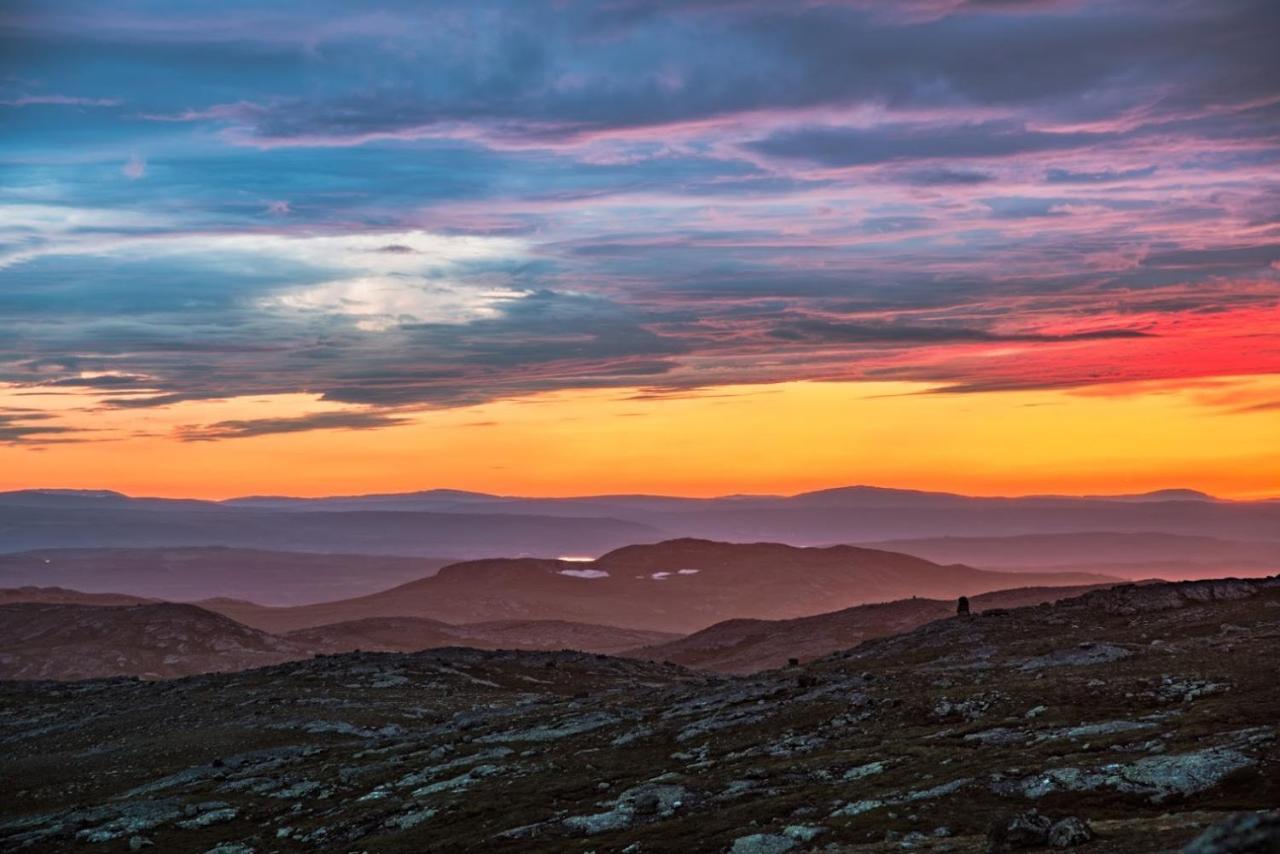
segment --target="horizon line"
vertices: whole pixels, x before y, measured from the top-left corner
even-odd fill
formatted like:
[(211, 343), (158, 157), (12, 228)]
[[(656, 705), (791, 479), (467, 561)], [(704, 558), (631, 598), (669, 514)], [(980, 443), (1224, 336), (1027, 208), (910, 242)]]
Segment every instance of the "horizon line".
[[(1169, 501), (1192, 500), (1228, 503), (1248, 503), (1280, 500), (1280, 495), (1270, 494), (1254, 497), (1226, 497), (1188, 486), (1172, 486), (1132, 492), (1097, 492), (1077, 493), (1067, 492), (987, 493), (891, 486), (863, 483), (846, 483), (795, 492), (722, 492), (702, 494), (685, 492), (614, 492), (555, 494), (489, 492), (443, 486), (395, 491), (347, 492), (305, 494), (270, 493), (250, 493), (219, 496), (179, 493), (136, 494), (108, 487), (22, 486), (0, 489), (0, 495), (27, 493), (82, 495), (113, 495), (131, 499), (187, 500), (220, 503), (255, 500), (308, 501), (404, 497), (442, 493), (449, 493), (501, 500), (536, 500), (673, 499), (697, 501), (790, 499), (827, 492), (860, 490), (980, 499), (1084, 499), (1112, 500), (1130, 498), (1155, 498), (1170, 493)], [(1185, 498), (1175, 497), (1180, 492)]]

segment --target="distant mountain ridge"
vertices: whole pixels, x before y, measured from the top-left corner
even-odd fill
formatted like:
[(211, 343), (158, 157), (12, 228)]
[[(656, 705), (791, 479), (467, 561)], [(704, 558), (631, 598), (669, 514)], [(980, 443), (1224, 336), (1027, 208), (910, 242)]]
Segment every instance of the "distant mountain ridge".
[(884, 548), (938, 561), (956, 561), (985, 568), (1016, 572), (1069, 571), (1097, 573), (1134, 580), (1142, 579), (1189, 580), (1210, 577), (1264, 577), (1280, 572), (1280, 540), (1236, 540), (1168, 533), (1092, 531), (1088, 532), (1027, 534), (1003, 537), (948, 537), (890, 540), (862, 544), (869, 547)]
[(659, 531), (644, 523), (585, 515), (571, 517), (503, 512), (478, 514), (386, 510), (298, 512), (241, 508), (212, 502), (72, 497), (8, 493), (0, 496), (0, 553), (62, 548), (164, 548), (214, 546), (281, 551), (412, 556), (595, 553), (628, 543), (662, 539)]
[(244, 599), (266, 605), (282, 606), (327, 601), (366, 594), (430, 575), (455, 560), (443, 558), (298, 553), (212, 546), (141, 549), (49, 549), (0, 555), (0, 587), (57, 585), (88, 593), (126, 592), (169, 601), (193, 601), (217, 597)]
[[(1194, 490), (1173, 489), (1133, 495), (985, 497), (853, 485), (790, 496), (757, 495), (693, 498), (652, 495), (611, 495), (544, 498), (493, 495), (456, 490), (316, 498), (254, 496), (219, 502), (182, 499), (133, 498), (105, 490), (26, 490), (0, 494), (0, 554), (56, 548), (142, 548), (223, 547), (283, 552), (459, 558), (597, 556), (624, 545), (687, 538), (734, 542), (778, 542), (804, 546), (964, 537), (1017, 537), (1043, 535), (1149, 534), (1280, 543), (1280, 501), (1225, 501)], [(1156, 551), (1131, 557), (1133, 563), (1151, 565)], [(958, 554), (938, 556), (942, 561), (976, 563)], [(35, 578), (21, 583), (63, 583), (56, 579)]]

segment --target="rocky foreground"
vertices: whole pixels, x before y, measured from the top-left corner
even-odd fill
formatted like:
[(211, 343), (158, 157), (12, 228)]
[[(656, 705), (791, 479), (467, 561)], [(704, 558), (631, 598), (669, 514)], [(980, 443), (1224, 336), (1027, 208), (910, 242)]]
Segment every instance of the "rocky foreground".
[(1100, 851), (1275, 851), (1280, 820), (1266, 811), (1280, 805), (1280, 578), (1112, 588), (1048, 605), (945, 619), (798, 667), (735, 678), (696, 674), (679, 666), (574, 653), (498, 652), (451, 649), (412, 654), (343, 654), (242, 672), (164, 681), (0, 682), (0, 850), (288, 852), (555, 851), (730, 851), (741, 854), (793, 851), (986, 851), (1058, 846)]

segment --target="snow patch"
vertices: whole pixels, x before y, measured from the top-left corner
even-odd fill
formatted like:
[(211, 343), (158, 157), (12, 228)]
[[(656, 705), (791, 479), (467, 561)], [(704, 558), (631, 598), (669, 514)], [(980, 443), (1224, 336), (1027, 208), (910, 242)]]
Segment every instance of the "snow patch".
[(684, 568), (674, 571), (662, 571), (651, 573), (649, 577), (653, 580), (658, 581), (664, 580), (674, 575), (686, 576), (700, 573), (700, 569)]
[(610, 576), (608, 571), (593, 569), (566, 569), (564, 570), (559, 570), (558, 574), (579, 578), (592, 579), (605, 578)]

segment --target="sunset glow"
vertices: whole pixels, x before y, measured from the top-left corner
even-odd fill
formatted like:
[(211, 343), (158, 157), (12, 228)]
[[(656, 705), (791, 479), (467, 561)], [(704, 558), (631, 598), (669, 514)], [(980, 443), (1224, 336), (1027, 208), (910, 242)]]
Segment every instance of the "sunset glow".
[(1280, 396), (1280, 378), (1232, 377), (1204, 381), (954, 395), (915, 382), (803, 382), (727, 387), (667, 396), (630, 389), (552, 393), (408, 415), (392, 427), (281, 432), (232, 440), (203, 440), (200, 425), (339, 413), (345, 410), (302, 395), (177, 404), (149, 414), (94, 410), (66, 415), (67, 422), (93, 432), (94, 441), (61, 446), (53, 453), (12, 446), (0, 450), (0, 463), (15, 486), (76, 487), (106, 483), (133, 494), (224, 498), (249, 493), (312, 495), (410, 491), (425, 483), (479, 491), (533, 495), (651, 492), (708, 496), (734, 491), (789, 494), (839, 483), (871, 483), (996, 495), (1063, 492), (1093, 494), (1138, 492), (1188, 484), (1226, 497), (1255, 498), (1273, 496), (1280, 464), (1276, 412), (1264, 405)]

